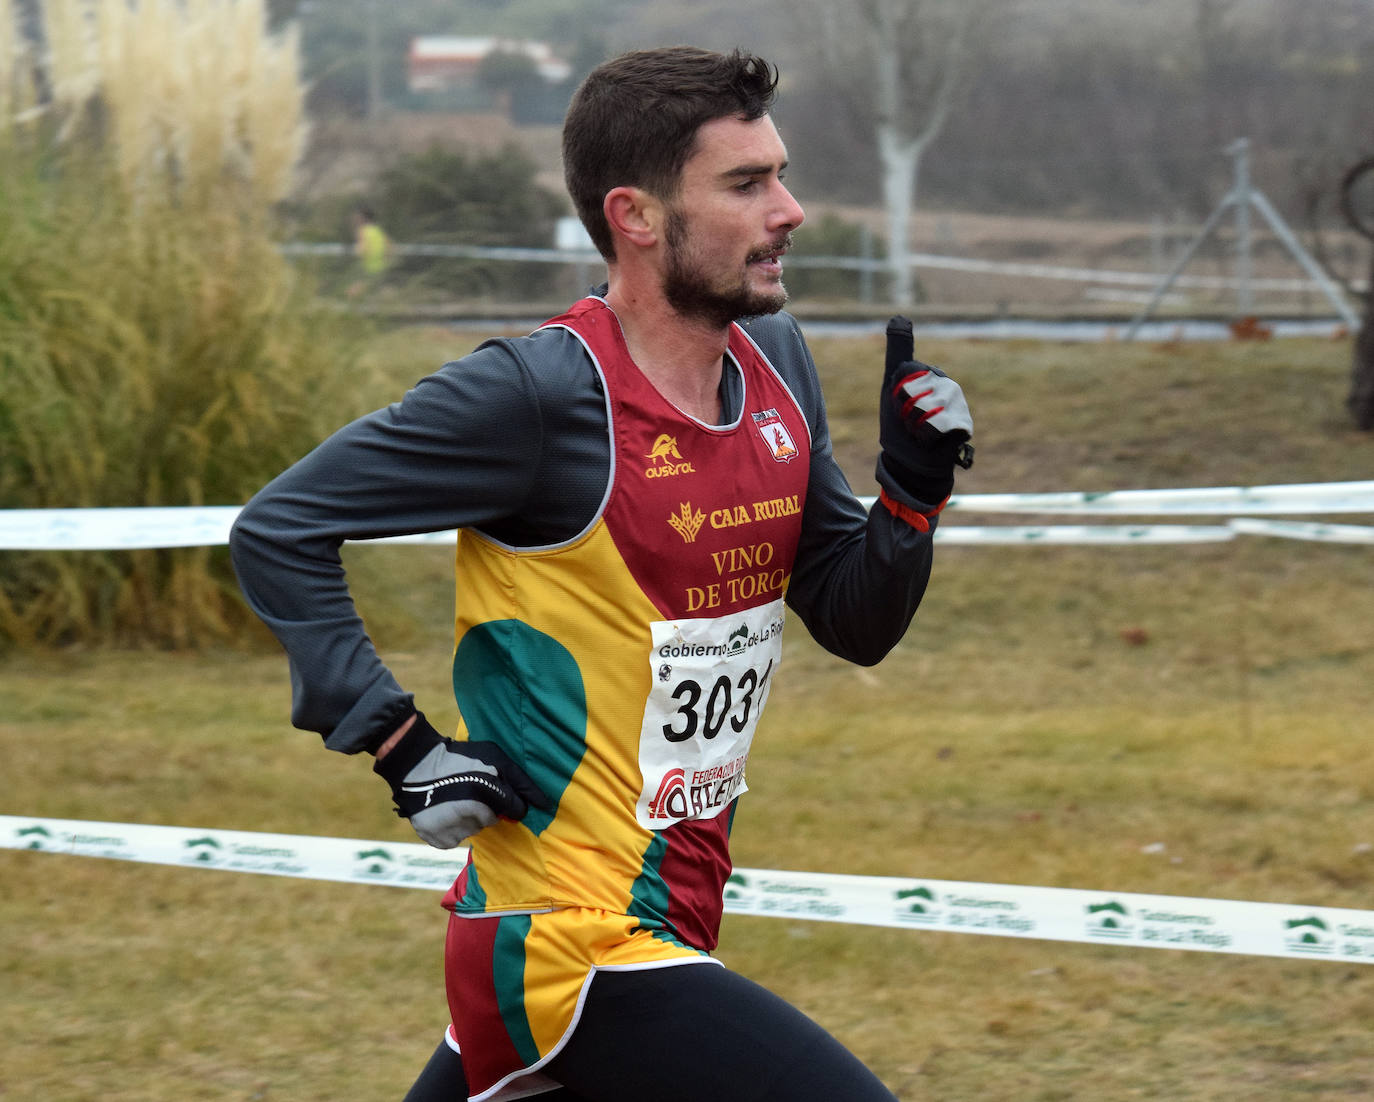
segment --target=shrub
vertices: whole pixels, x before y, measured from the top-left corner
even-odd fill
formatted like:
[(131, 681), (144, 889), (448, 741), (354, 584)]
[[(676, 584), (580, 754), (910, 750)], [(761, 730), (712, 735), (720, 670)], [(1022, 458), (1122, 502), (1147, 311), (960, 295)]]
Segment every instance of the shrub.
[[(392, 238), (412, 243), (551, 247), (557, 218), (566, 211), (565, 199), (538, 184), (536, 164), (526, 152), (512, 145), (495, 152), (468, 152), (436, 146), (398, 159), (382, 171), (375, 187), (375, 207)], [(505, 297), (528, 300), (556, 287), (559, 274), (554, 265), (420, 257), (406, 258), (395, 265), (397, 279), (408, 282), (411, 290), (441, 289), (450, 296), (466, 298)]]
[[(861, 258), (865, 251), (865, 231), (862, 225), (848, 221), (830, 211), (813, 220), (808, 220), (797, 233), (793, 258), (850, 257)], [(859, 298), (864, 276), (856, 269), (801, 266), (794, 264), (787, 269), (786, 286), (793, 297), (800, 300), (827, 300), (852, 301)], [(872, 295), (877, 300), (885, 299), (888, 276), (880, 272), (872, 275)], [(884, 243), (870, 234), (867, 243), (869, 259), (881, 260), (886, 254)]]
[[(0, 174), (0, 508), (238, 504), (349, 412), (359, 324), (316, 305), (309, 285), (278, 254), (271, 241), (231, 211), (194, 211), (172, 204), (131, 212), (130, 203), (103, 173), (101, 158), (13, 156)], [(186, 549), (129, 553), (0, 554), (0, 638), (49, 643), (91, 640), (185, 644), (233, 632), (242, 618), (223, 551)]]
[[(243, 14), (261, 18), (261, 3), (181, 5), (172, 0), (148, 0), (136, 8), (109, 4), (99, 9), (108, 23), (69, 22), (65, 36), (49, 23), (51, 99), (20, 124), (0, 128), (0, 508), (237, 504), (358, 405), (351, 390), (359, 325), (318, 305), (308, 281), (280, 256), (272, 240), (271, 206), (287, 180), (300, 91), (285, 78), (295, 71)], [(186, 645), (232, 635), (249, 622), (223, 548), (123, 553), (0, 553), (0, 643), (108, 642)], [(258, 58), (238, 76), (261, 83), (227, 89), (212, 112), (185, 63), (227, 37), (238, 57)], [(46, 7), (49, 19), (81, 8), (69, 0)], [(73, 26), (90, 38), (72, 45)], [(168, 72), (151, 71), (165, 54)]]

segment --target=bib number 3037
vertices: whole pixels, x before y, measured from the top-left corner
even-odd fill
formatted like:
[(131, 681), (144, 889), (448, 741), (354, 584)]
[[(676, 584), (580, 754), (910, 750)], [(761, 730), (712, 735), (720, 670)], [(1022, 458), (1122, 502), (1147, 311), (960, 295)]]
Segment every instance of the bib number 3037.
[(760, 702), (766, 692), (773, 669), (772, 659), (761, 676), (753, 667), (746, 669), (735, 685), (728, 674), (720, 675), (707, 692), (697, 680), (688, 677), (676, 685), (672, 693), (673, 699), (681, 701), (673, 722), (662, 725), (663, 737), (670, 742), (683, 742), (699, 734), (707, 740), (716, 738), (723, 730), (727, 721), (734, 732), (742, 732), (754, 717), (756, 696)]
[(643, 785), (637, 808), (637, 818), (644, 827), (657, 830), (686, 819), (714, 817), (745, 790), (744, 770), (752, 740), (780, 659), (784, 614), (781, 600), (725, 617), (655, 622), (652, 626), (651, 687), (641, 730), (639, 757)]

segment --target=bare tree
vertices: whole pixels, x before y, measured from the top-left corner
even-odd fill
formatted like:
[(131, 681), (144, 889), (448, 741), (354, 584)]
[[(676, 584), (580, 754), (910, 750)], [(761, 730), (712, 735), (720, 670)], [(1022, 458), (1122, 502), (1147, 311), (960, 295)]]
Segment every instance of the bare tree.
[(858, 0), (846, 5), (827, 0), (793, 0), (794, 7), (801, 9), (808, 40), (857, 120), (872, 129), (878, 149), (887, 222), (887, 254), (892, 273), (892, 299), (898, 306), (912, 303), (914, 283), (910, 261), (911, 221), (915, 206), (922, 157), (944, 128), (968, 74), (970, 48), (977, 28), (998, 0)]

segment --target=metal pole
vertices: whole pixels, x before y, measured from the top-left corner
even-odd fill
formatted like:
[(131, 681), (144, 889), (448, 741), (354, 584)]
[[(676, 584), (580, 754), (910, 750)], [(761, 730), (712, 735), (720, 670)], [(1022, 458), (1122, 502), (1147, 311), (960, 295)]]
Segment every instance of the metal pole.
[(1340, 293), (1337, 287), (1302, 245), (1264, 194), (1257, 190), (1251, 192), (1251, 200), (1292, 255), (1308, 275), (1318, 286), (1352, 331), (1357, 331), (1361, 325), (1361, 320), (1351, 305)]
[(1225, 150), (1235, 158), (1235, 182), (1232, 194), (1235, 200), (1236, 216), (1235, 270), (1237, 285), (1236, 299), (1238, 315), (1244, 318), (1253, 315), (1252, 260), (1252, 247), (1250, 206), (1252, 199), (1249, 165), (1249, 140), (1241, 137)]
[(1234, 194), (1229, 194), (1212, 213), (1203, 227), (1182, 253), (1168, 273), (1158, 283), (1149, 301), (1132, 320), (1125, 333), (1123, 339), (1128, 341), (1133, 339), (1144, 321), (1151, 315), (1178, 276), (1191, 260), (1197, 250), (1218, 224), (1228, 208), (1235, 200)]

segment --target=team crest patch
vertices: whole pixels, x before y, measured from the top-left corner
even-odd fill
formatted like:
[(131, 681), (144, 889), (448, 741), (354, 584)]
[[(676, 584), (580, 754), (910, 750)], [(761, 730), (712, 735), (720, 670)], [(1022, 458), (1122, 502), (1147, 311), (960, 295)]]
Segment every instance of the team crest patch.
[(774, 460), (783, 463), (788, 463), (799, 454), (798, 450), (777, 410), (770, 409), (752, 414), (755, 426)]

